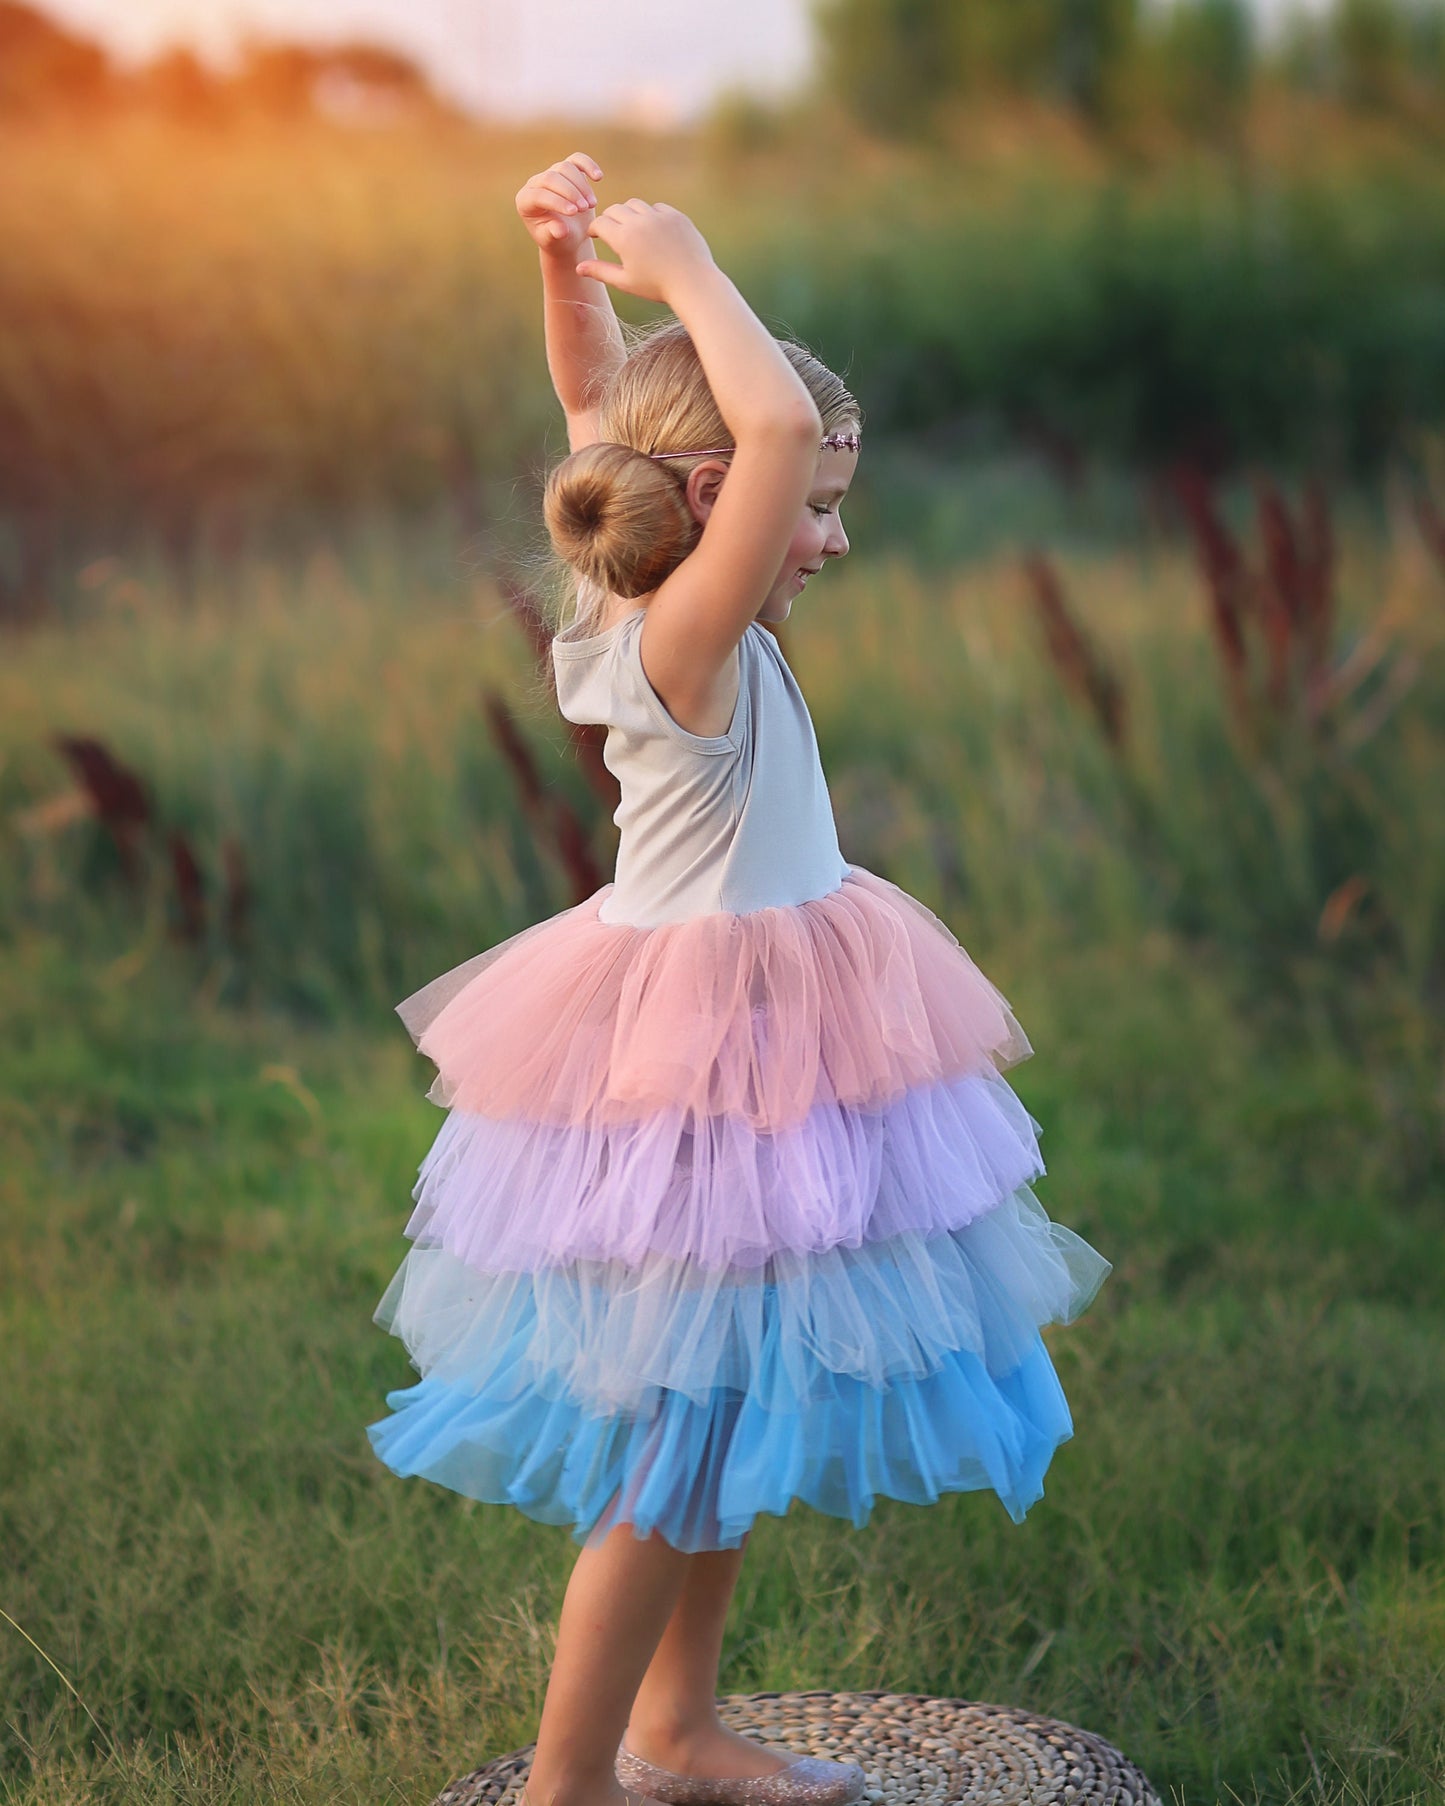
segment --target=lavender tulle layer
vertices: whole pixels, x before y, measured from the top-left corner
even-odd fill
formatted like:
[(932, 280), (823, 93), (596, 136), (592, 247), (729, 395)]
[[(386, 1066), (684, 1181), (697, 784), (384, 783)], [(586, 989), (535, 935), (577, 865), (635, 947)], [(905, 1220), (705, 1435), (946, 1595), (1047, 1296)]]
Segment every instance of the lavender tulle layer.
[[(760, 1513), (784, 1514), (795, 1500), (863, 1525), (878, 1497), (930, 1503), (946, 1492), (991, 1488), (1016, 1522), (1040, 1496), (1053, 1451), (1074, 1428), (1040, 1330), (1088, 1308), (1112, 1265), (1077, 1234), (1047, 1217), (1031, 1186), (1045, 1171), (1035, 1122), (1000, 1071), (1031, 1051), (1007, 1005), (937, 916), (886, 880), (853, 866), (839, 891), (801, 905), (641, 929), (596, 919), (608, 889), (448, 972), (397, 1007), (417, 1043), (439, 1066), (430, 1095), (449, 1109), (414, 1186), (409, 1249), (374, 1313), (402, 1341), (421, 1380), (386, 1396), (390, 1413), (367, 1432), (388, 1467), (570, 1528), (579, 1542), (620, 1522), (686, 1549), (736, 1547)], [(546, 994), (525, 1034), (522, 997), (540, 982)]]

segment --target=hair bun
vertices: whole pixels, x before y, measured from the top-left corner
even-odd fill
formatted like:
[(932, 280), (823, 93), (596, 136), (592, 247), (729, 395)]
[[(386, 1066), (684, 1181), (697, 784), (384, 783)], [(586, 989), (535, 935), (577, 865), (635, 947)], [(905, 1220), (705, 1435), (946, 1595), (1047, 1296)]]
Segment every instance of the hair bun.
[(683, 560), (701, 534), (677, 477), (631, 445), (603, 441), (575, 451), (559, 463), (549, 475), (543, 495), (543, 515), (556, 555), (611, 592), (629, 598), (650, 592)]

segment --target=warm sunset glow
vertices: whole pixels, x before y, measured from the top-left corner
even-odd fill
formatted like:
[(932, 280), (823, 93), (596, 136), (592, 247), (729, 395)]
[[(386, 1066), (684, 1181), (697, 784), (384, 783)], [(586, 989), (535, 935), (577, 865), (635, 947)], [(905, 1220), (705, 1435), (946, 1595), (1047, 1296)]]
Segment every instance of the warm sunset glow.
[(117, 0), (42, 0), (46, 12), (103, 40), (117, 56), (138, 61), (180, 42), (223, 60), (245, 36), (365, 38), (407, 51), (426, 66), (437, 86), (478, 110), (503, 119), (562, 113), (574, 118), (629, 114), (662, 125), (694, 115), (720, 90), (739, 85), (761, 94), (784, 91), (805, 76), (811, 61), (807, 0), (609, 0), (605, 10), (571, 0)]

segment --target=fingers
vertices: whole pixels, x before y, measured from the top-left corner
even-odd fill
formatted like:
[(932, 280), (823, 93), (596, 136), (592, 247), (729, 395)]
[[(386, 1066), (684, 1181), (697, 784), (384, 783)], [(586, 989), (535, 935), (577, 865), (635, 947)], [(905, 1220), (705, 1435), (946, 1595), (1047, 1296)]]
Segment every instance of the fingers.
[(519, 211), (548, 210), (562, 212), (579, 212), (598, 205), (592, 183), (601, 177), (601, 167), (583, 153), (574, 153), (572, 157), (561, 160), (529, 178), (515, 198)]
[(579, 151), (572, 153), (563, 161), (575, 164), (595, 181), (602, 179), (603, 173), (596, 161), (584, 152)]
[(530, 226), (535, 226), (561, 215), (570, 215), (577, 211), (573, 197), (559, 192), (558, 188), (547, 185), (545, 177), (540, 176), (534, 178), (516, 194), (515, 202), (518, 213)]
[(626, 202), (615, 202), (597, 214), (593, 223), (592, 230), (594, 235), (603, 237), (606, 242), (613, 242), (605, 236), (608, 228), (625, 229), (649, 216), (653, 211), (647, 203), (634, 197)]
[(592, 191), (591, 184), (602, 179), (603, 171), (594, 158), (584, 152), (578, 151), (552, 165), (548, 173), (562, 179), (575, 191), (576, 197), (583, 205), (593, 207), (597, 205), (596, 194)]
[(625, 228), (631, 217), (621, 204), (614, 204), (595, 215), (591, 228), (592, 236), (602, 238), (605, 243), (613, 244), (611, 233)]
[(540, 196), (550, 197), (550, 203), (556, 210), (571, 212), (581, 211), (597, 204), (590, 185), (565, 166), (559, 166), (534, 178), (533, 191)]
[(555, 204), (557, 210), (566, 213), (584, 212), (596, 205), (595, 199), (587, 190), (576, 185), (564, 183), (561, 178), (554, 178), (551, 186), (553, 191), (559, 197)]
[(575, 268), (577, 276), (599, 280), (613, 287), (622, 272), (622, 265), (601, 260), (582, 260), (576, 264)]

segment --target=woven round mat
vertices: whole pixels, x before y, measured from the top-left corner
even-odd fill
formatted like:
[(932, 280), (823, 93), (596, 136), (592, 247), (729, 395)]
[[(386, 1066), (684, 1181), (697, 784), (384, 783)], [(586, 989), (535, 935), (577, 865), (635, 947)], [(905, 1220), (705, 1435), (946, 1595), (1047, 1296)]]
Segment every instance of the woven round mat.
[[(730, 1728), (790, 1751), (861, 1763), (867, 1777), (867, 1801), (874, 1806), (1078, 1806), (1162, 1806), (1157, 1793), (1139, 1769), (1100, 1737), (1067, 1723), (1025, 1711), (959, 1699), (888, 1693), (815, 1692), (732, 1695), (719, 1700), (719, 1715)], [(433, 1806), (516, 1806), (530, 1767), (533, 1745), (490, 1762), (447, 1785)]]

